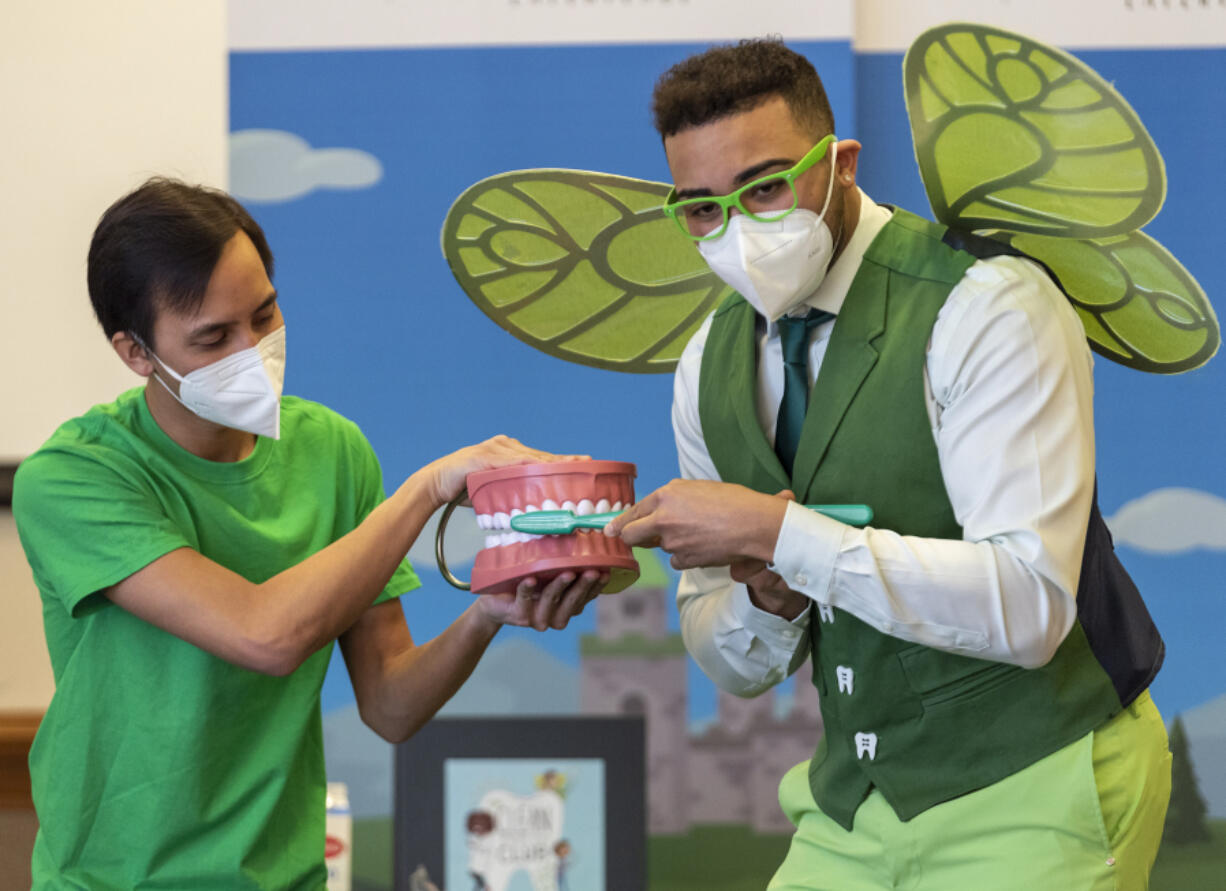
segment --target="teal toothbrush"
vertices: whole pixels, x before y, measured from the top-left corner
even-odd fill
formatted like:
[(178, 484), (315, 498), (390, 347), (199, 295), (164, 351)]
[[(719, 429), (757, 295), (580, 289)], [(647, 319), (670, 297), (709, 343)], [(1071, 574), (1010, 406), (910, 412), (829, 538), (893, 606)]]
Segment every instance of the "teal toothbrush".
[[(524, 533), (542, 535), (560, 535), (569, 534), (580, 528), (601, 529), (614, 518), (620, 515), (622, 511), (577, 515), (568, 510), (547, 510), (518, 514), (510, 518), (511, 529)], [(864, 526), (871, 522), (874, 513), (869, 506), (861, 504), (841, 505), (804, 505), (809, 509), (816, 511), (846, 524), (856, 526)]]

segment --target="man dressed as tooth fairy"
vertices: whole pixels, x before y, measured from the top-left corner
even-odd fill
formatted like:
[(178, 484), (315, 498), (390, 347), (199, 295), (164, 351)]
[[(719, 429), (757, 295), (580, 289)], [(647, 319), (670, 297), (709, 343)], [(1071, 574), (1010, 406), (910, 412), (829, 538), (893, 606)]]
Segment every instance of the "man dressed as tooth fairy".
[[(720, 687), (750, 697), (782, 681), (811, 656), (826, 729), (811, 760), (795, 766), (780, 781), (780, 804), (797, 828), (769, 889), (1144, 889), (1158, 846), (1170, 791), (1166, 731), (1147, 690), (1163, 658), (1163, 645), (1135, 588), (1116, 558), (1096, 504), (1090, 354), (1075, 310), (1041, 267), (1001, 244), (958, 233), (870, 199), (856, 184), (860, 144), (837, 137), (824, 89), (811, 64), (776, 40), (757, 40), (713, 49), (678, 63), (657, 82), (652, 106), (675, 186), (665, 209), (735, 294), (709, 317), (686, 348), (676, 372), (673, 420), (682, 476), (633, 505), (605, 531), (636, 545), (659, 545), (683, 572), (677, 596), (686, 648)], [(865, 502), (876, 512), (873, 526), (854, 529), (801, 504)]]

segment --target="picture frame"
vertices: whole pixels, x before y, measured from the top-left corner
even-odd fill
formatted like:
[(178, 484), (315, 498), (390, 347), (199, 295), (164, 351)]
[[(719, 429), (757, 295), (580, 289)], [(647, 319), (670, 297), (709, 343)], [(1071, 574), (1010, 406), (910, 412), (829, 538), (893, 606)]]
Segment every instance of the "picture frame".
[[(520, 821), (533, 820), (533, 806), (549, 805), (536, 816), (547, 824), (556, 816), (559, 824), (545, 842), (535, 835), (535, 863), (503, 858), (502, 870), (489, 887), (529, 887), (528, 869), (557, 869), (563, 858), (554, 857), (549, 839), (574, 845), (576, 870), (587, 869), (587, 875), (559, 881), (556, 887), (574, 891), (599, 891), (601, 875), (605, 891), (639, 891), (646, 886), (646, 813), (645, 728), (643, 716), (573, 716), (436, 718), (394, 750), (394, 890), (419, 891), (425, 876), (445, 891), (475, 887), (473, 878), (455, 883), (457, 853), (467, 844), (473, 858), (485, 827), (473, 825), (473, 816), (492, 795), (519, 802)], [(548, 776), (556, 776), (563, 801), (555, 801)], [(532, 831), (525, 829), (515, 838), (527, 845)], [(498, 851), (511, 845), (501, 836)], [(590, 836), (596, 832), (601, 837), (595, 846)], [(495, 853), (488, 843), (483, 857)], [(562, 767), (556, 775), (549, 765)], [(499, 777), (491, 787), (489, 777)]]

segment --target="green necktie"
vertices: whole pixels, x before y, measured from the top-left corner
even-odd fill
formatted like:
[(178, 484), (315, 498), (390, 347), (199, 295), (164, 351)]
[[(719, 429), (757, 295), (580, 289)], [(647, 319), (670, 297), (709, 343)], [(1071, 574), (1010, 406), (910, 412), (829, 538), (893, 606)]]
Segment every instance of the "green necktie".
[(778, 320), (784, 364), (784, 392), (777, 419), (775, 450), (787, 474), (791, 476), (807, 408), (809, 383), (807, 365), (809, 331), (836, 316), (823, 310), (812, 309), (804, 316), (785, 316)]

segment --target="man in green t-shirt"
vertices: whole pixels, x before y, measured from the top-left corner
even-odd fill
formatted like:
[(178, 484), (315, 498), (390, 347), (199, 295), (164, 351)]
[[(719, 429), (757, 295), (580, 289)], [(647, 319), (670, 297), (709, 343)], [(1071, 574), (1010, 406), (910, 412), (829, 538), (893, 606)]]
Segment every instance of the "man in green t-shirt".
[(34, 888), (165, 889), (321, 888), (324, 884), (324, 770), (319, 695), (334, 640), (339, 640), (364, 722), (387, 740), (402, 741), (422, 726), (464, 682), (501, 624), (561, 629), (601, 588), (600, 573), (564, 574), (543, 586), (529, 579), (514, 594), (478, 597), (439, 637), (418, 646), (410, 634), (397, 597), (420, 584), (404, 556), (432, 513), (463, 491), (468, 472), (504, 465), (556, 459), (503, 436), (458, 451), (422, 467), (385, 500), (378, 460), (355, 425), (319, 404), (281, 395), (286, 330), (271, 281), (274, 262), (263, 233), (247, 212), (225, 193), (157, 178), (111, 205), (94, 232), (87, 279), (95, 312), (116, 353), (146, 384), (63, 425), (17, 472), (13, 506), (19, 533), (41, 595), (56, 690), (30, 755), (33, 793), (40, 823), (32, 864)]

